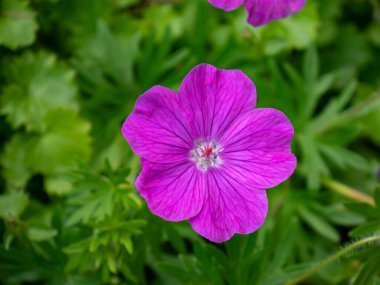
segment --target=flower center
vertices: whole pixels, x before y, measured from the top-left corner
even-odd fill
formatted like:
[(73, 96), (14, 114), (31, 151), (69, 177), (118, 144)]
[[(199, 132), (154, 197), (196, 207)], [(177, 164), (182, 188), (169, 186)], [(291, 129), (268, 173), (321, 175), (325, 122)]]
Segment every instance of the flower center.
[(194, 149), (190, 151), (190, 159), (196, 163), (198, 169), (206, 173), (209, 167), (219, 167), (223, 162), (219, 155), (224, 149), (214, 141), (207, 139), (201, 139), (196, 141), (194, 145)]

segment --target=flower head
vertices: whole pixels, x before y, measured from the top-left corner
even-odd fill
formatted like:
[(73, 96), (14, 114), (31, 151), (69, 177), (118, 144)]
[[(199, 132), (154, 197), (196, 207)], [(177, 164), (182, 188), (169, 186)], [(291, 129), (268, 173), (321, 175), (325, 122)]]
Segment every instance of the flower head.
[(259, 26), (264, 25), (272, 21), (287, 17), (298, 12), (305, 6), (306, 0), (208, 0), (214, 6), (224, 10), (229, 11), (236, 9), (244, 4), (245, 7), (249, 15), (248, 20), (249, 23), (254, 26)]
[(151, 211), (162, 218), (171, 221), (189, 220), (192, 227), (201, 235), (214, 242), (220, 242), (230, 239), (235, 233), (248, 234), (258, 229), (264, 222), (267, 213), (268, 203), (265, 189), (275, 186), (287, 179), (294, 171), (296, 164), (296, 158), (291, 152), (291, 143), (293, 135), (293, 126), (284, 114), (274, 109), (255, 109), (256, 99), (256, 91), (253, 82), (242, 72), (235, 70), (219, 70), (209, 64), (201, 64), (194, 68), (183, 80), (178, 93), (161, 86), (155, 86), (139, 97), (134, 110), (123, 124), (122, 132), (132, 148), (141, 158), (142, 170), (136, 182), (136, 188), (146, 200)]

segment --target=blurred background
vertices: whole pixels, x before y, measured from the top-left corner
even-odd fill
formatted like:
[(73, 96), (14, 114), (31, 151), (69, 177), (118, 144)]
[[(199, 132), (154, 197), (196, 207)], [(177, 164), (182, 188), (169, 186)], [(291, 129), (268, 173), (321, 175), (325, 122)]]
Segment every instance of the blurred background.
[[(308, 0), (305, 9), (295, 16), (255, 29), (246, 24), (246, 13), (243, 8), (230, 13), (216, 9), (203, 0), (0, 0), (0, 284), (198, 284), (282, 284), (299, 281), (295, 279), (314, 265), (364, 237), (378, 237), (380, 229), (380, 6), (379, 0)], [(290, 180), (269, 191), (270, 208), (265, 226), (253, 234), (236, 236), (224, 244), (213, 244), (196, 234), (187, 222), (173, 223), (163, 221), (149, 212), (145, 202), (134, 189), (134, 181), (140, 170), (139, 162), (120, 133), (121, 124), (132, 109), (138, 96), (153, 85), (159, 84), (177, 90), (185, 74), (195, 65), (204, 62), (226, 69), (240, 69), (254, 81), (257, 87), (259, 107), (272, 107), (282, 110), (293, 122), (296, 132), (292, 148), (298, 159), (298, 167)], [(373, 242), (347, 252), (338, 259), (302, 280), (300, 284), (380, 284), (380, 244)]]

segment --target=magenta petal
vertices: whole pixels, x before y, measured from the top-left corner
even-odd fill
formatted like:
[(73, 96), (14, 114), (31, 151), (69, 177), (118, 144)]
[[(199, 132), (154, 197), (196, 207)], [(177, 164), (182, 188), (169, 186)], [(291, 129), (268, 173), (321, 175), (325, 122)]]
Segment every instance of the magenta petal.
[(162, 163), (182, 160), (187, 157), (194, 141), (186, 127), (187, 123), (184, 122), (183, 116), (178, 105), (178, 99), (177, 94), (173, 91), (164, 87), (159, 86), (155, 86), (140, 96), (132, 113), (125, 121), (122, 128), (122, 133), (134, 151), (140, 156), (152, 162), (158, 162)]
[(305, 6), (306, 0), (247, 0), (245, 5), (246, 9), (249, 13), (248, 22), (254, 26), (260, 26), (268, 23), (268, 22), (277, 20), (283, 18), (287, 17), (298, 12)]
[(221, 70), (207, 64), (200, 64), (190, 71), (188, 75), (184, 78), (179, 90), (179, 100), (181, 108), (190, 123), (192, 131), (197, 138), (205, 138), (210, 137), (214, 139), (218, 138), (238, 117), (250, 111), (252, 111), (256, 103), (256, 90), (252, 81), (243, 73), (237, 70)]
[(136, 182), (136, 188), (146, 200), (151, 211), (158, 216), (169, 221), (179, 221), (188, 219), (198, 214), (203, 204), (205, 192), (204, 184), (204, 176), (199, 173), (193, 163), (187, 160), (170, 164), (162, 164), (152, 163), (142, 160), (143, 170), (140, 174)]
[(296, 167), (296, 158), (291, 152), (291, 144), (294, 132), (292, 124), (284, 114), (274, 109), (254, 109), (256, 102), (256, 93), (254, 83), (240, 71), (219, 70), (210, 65), (202, 64), (193, 69), (186, 77), (180, 87), (178, 94), (164, 87), (156, 86), (149, 90), (139, 97), (134, 110), (124, 123), (122, 132), (134, 151), (141, 156), (142, 170), (136, 182), (136, 187), (147, 203), (153, 213), (166, 220), (177, 221), (188, 219), (195, 230), (208, 239), (215, 242), (226, 241), (236, 233), (247, 234), (256, 230), (264, 223), (268, 208), (268, 203), (265, 188), (274, 187), (289, 177)]
[(294, 132), (293, 126), (287, 117), (281, 112), (277, 110), (268, 108), (264, 109), (257, 109), (236, 121), (223, 136), (219, 142), (225, 147), (222, 155), (223, 165), (230, 175), (243, 183), (248, 183), (251, 187), (264, 188), (271, 188), (285, 181), (293, 172), (296, 166), (296, 158), (291, 152), (290, 148)]
[(244, 0), (209, 0), (209, 3), (214, 6), (221, 9), (228, 11), (234, 10), (235, 9), (241, 6), (244, 2)]
[(202, 209), (198, 215), (190, 219), (190, 222), (195, 231), (211, 241), (216, 242), (222, 242), (231, 238), (235, 233), (246, 234), (252, 233), (262, 226), (265, 220), (268, 209), (268, 202), (265, 190), (250, 188), (245, 184), (238, 181), (231, 177), (227, 171), (211, 171), (207, 177), (207, 185), (208, 189)]

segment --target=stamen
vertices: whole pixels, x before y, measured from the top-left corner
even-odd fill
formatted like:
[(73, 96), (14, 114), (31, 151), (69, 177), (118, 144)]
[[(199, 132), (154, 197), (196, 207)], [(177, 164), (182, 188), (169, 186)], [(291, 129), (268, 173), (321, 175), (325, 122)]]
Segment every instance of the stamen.
[(211, 167), (218, 168), (223, 162), (219, 155), (224, 149), (214, 141), (211, 141), (208, 137), (207, 139), (203, 139), (196, 141), (194, 145), (194, 149), (190, 153), (190, 159), (196, 163), (198, 169), (205, 172)]

